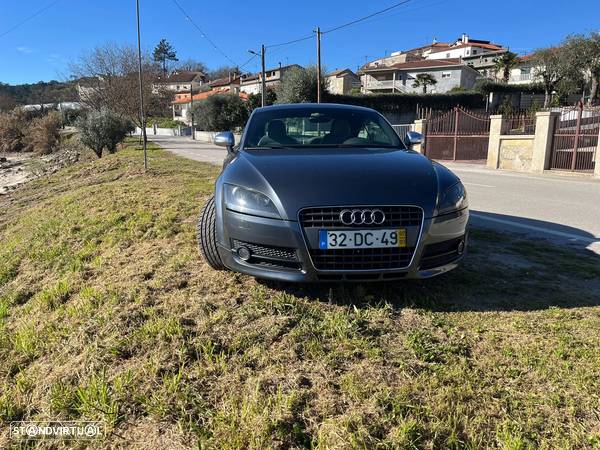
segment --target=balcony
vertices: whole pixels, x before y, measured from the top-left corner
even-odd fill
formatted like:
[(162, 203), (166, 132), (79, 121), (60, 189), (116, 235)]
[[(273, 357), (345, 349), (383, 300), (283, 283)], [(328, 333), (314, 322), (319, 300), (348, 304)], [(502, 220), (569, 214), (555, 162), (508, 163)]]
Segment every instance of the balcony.
[(514, 75), (510, 76), (509, 81), (509, 83), (527, 83), (532, 82), (533, 78), (531, 73), (520, 73), (522, 74)]
[(406, 88), (400, 80), (381, 80), (371, 79), (366, 81), (364, 85), (364, 89), (370, 91), (385, 90), (389, 90), (399, 92), (405, 92)]

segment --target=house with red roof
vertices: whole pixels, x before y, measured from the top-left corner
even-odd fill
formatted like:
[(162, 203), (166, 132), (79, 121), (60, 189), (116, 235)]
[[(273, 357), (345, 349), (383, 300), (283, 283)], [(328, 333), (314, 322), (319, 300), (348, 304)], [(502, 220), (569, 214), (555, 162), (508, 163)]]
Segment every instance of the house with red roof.
[(193, 103), (204, 100), (213, 95), (218, 94), (232, 94), (240, 96), (243, 100), (247, 100), (248, 96), (246, 93), (240, 91), (240, 76), (230, 74), (229, 77), (218, 79), (205, 84), (209, 89), (204, 88), (201, 92), (194, 93), (193, 100), (189, 92), (179, 92), (175, 94), (175, 100), (171, 103), (173, 114), (173, 119), (183, 122), (189, 125), (191, 121), (188, 116), (188, 112), (191, 108)]

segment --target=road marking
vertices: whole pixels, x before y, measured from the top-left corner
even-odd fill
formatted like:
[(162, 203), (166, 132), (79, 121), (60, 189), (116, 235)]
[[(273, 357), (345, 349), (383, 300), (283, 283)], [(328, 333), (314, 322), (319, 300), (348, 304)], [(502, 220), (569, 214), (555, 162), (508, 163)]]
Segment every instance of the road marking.
[(516, 227), (544, 233), (554, 235), (573, 240), (589, 242), (593, 242), (600, 239), (597, 237), (588, 237), (572, 233), (567, 233), (533, 225), (524, 224), (519, 222), (503, 219), (494, 218), (483, 215), (476, 212), (470, 212), (472, 216), (480, 219)]
[(483, 184), (467, 182), (464, 182), (462, 183), (468, 186), (476, 186), (490, 188), (494, 188), (495, 186)]

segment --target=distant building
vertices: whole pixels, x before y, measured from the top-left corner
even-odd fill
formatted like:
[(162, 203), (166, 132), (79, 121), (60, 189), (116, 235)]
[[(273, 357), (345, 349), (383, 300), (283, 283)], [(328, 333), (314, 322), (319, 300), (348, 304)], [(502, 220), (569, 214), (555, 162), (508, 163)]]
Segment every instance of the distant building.
[[(282, 78), (286, 72), (293, 68), (303, 68), (296, 64), (291, 64), (293, 65), (281, 66), (269, 69), (265, 71), (265, 83), (267, 88), (273, 88), (280, 83)], [(262, 84), (261, 73), (241, 75), (240, 91), (249, 94), (259, 94), (261, 91), (261, 82)]]
[(166, 90), (175, 92), (188, 91), (192, 88), (194, 90), (198, 90), (204, 83), (205, 85), (207, 79), (205, 74), (199, 71), (176, 71), (165, 77), (161, 76), (153, 83), (153, 92), (157, 93), (161, 88)]
[(337, 70), (326, 75), (325, 76), (325, 84), (328, 91), (333, 94), (343, 94), (341, 95), (349, 94), (354, 89), (360, 89), (361, 85), (360, 77), (351, 70), (346, 68), (346, 69)]
[(477, 79), (482, 76), (474, 69), (461, 63), (459, 59), (449, 59), (445, 60), (423, 60), (394, 64), (387, 67), (380, 67), (368, 68), (360, 70), (363, 93), (422, 93), (422, 87), (412, 87), (418, 74), (429, 73), (438, 83), (428, 86), (427, 93), (444, 93), (458, 87), (466, 89), (473, 88)]
[[(501, 45), (487, 40), (475, 39), (470, 38), (466, 33), (451, 43), (438, 42), (435, 38), (431, 44), (403, 51), (393, 52), (388, 56), (371, 61), (362, 66), (360, 73), (366, 73), (375, 68), (388, 68), (402, 64), (422, 62), (424, 66), (428, 66), (428, 61), (447, 61), (453, 64), (457, 63), (467, 66), (476, 71), (481, 75), (492, 79), (496, 78), (495, 65), (498, 58), (508, 50)], [(402, 91), (406, 85), (394, 83), (392, 92)], [(470, 84), (467, 80), (460, 83), (453, 83), (463, 87)], [(471, 78), (468, 71), (464, 71), (466, 79)], [(439, 92), (441, 88), (437, 84), (434, 88)], [(363, 85), (363, 90), (370, 91), (370, 89), (365, 89)], [(447, 74), (443, 78), (449, 78)], [(389, 85), (391, 83), (383, 83)]]
[[(247, 99), (247, 94), (240, 91), (240, 77), (230, 75), (229, 77), (218, 79), (206, 84), (211, 88), (198, 93), (193, 94), (193, 101), (195, 102), (204, 100), (213, 95), (220, 94), (233, 94), (238, 95), (245, 100)], [(192, 106), (190, 92), (182, 92), (175, 94), (175, 99), (172, 103), (173, 119), (177, 120), (189, 125), (191, 121), (188, 117), (188, 112)]]

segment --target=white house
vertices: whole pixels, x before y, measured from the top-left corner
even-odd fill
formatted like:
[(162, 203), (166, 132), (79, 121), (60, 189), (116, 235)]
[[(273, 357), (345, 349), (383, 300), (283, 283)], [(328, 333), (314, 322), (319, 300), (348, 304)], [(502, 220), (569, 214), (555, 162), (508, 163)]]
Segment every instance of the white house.
[(361, 85), (360, 77), (351, 70), (346, 68), (346, 69), (337, 70), (328, 74), (324, 77), (327, 90), (333, 94), (340, 94), (344, 95), (349, 93), (353, 89), (360, 89)]
[(365, 68), (360, 70), (363, 93), (422, 93), (422, 87), (412, 87), (418, 75), (424, 73), (430, 74), (437, 82), (427, 88), (427, 93), (445, 93), (456, 87), (468, 89), (473, 88), (477, 79), (482, 76), (474, 69), (461, 63), (459, 59), (447, 59), (443, 60), (428, 60), (412, 61), (396, 64), (386, 67)]
[[(246, 74), (241, 76), (240, 91), (249, 94), (257, 94), (261, 92), (261, 88), (262, 78), (260, 72), (256, 74)], [(291, 64), (293, 65), (281, 66), (275, 68), (267, 69), (265, 72), (265, 82), (267, 89), (273, 88), (280, 83), (282, 78), (286, 72), (295, 67), (300, 68), (302, 67), (296, 64)]]
[(153, 90), (156, 94), (161, 88), (169, 91), (180, 92), (190, 91), (191, 88), (196, 91), (204, 84), (206, 83), (206, 77), (204, 73), (197, 71), (176, 71), (165, 77), (163, 76), (159, 77), (153, 84)]

